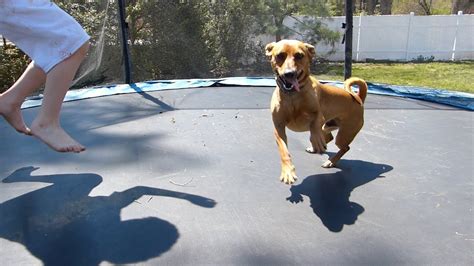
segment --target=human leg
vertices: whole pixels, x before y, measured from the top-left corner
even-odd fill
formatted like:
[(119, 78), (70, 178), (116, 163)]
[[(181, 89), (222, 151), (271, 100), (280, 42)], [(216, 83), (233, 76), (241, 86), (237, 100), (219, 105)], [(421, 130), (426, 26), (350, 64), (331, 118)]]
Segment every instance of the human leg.
[[(65, 152), (80, 152), (85, 148), (71, 138), (61, 127), (59, 121), (59, 114), (64, 97), (79, 66), (87, 52), (89, 36), (76, 20), (50, 1), (36, 1), (27, 5), (20, 1), (7, 1), (0, 10), (0, 32), (27, 54), (35, 63), (33, 70), (40, 68), (43, 72), (40, 84), (46, 83), (43, 102), (40, 112), (31, 125), (31, 130), (27, 128), (21, 115), (20, 106), (26, 96), (40, 85), (27, 83), (38, 79), (25, 78), (21, 80), (26, 82), (12, 88), (7, 92), (0, 95), (0, 114), (18, 131), (35, 136), (55, 150)], [(26, 71), (27, 75), (35, 71)]]
[(80, 152), (85, 150), (85, 147), (79, 143), (66, 133), (60, 124), (60, 112), (63, 100), (75, 75), (77, 70), (88, 51), (89, 43), (85, 42), (75, 53), (58, 64), (47, 73), (44, 95), (42, 106), (38, 115), (33, 122), (31, 126), (31, 131), (34, 136), (38, 138), (53, 149), (60, 152)]
[(27, 68), (17, 81), (5, 92), (0, 95), (0, 113), (11, 126), (19, 132), (29, 135), (31, 134), (30, 129), (25, 124), (21, 112), (21, 105), (26, 97), (30, 95), (40, 87), (43, 85), (46, 79), (46, 73), (32, 62), (28, 66)]

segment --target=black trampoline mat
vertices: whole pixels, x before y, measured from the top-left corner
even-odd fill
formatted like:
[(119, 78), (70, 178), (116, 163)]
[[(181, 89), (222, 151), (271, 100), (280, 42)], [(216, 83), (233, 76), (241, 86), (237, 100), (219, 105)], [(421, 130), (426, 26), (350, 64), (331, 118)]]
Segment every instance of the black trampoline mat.
[[(54, 152), (33, 138), (18, 134), (4, 122), (0, 121), (0, 258), (1, 265), (87, 265), (132, 263), (157, 265), (472, 265), (474, 244), (473, 187), (473, 113), (442, 105), (409, 99), (371, 95), (367, 97), (364, 127), (336, 169), (324, 169), (319, 166), (337, 149), (333, 143), (328, 146), (328, 154), (314, 155), (303, 151), (309, 143), (309, 133), (288, 132), (289, 147), (299, 178), (292, 187), (279, 182), (280, 160), (273, 134), (269, 103), (273, 89), (262, 87), (212, 87), (112, 96), (64, 103), (62, 114), (62, 126), (89, 150), (80, 154), (63, 154)], [(23, 110), (26, 122), (31, 122), (39, 108)]]

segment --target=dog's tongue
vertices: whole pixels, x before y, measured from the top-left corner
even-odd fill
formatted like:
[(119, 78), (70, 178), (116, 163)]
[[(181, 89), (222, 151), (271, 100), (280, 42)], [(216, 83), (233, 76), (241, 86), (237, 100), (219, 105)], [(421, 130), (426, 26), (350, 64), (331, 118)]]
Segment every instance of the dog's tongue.
[(295, 79), (291, 80), (292, 87), (298, 92), (300, 91), (298, 79)]

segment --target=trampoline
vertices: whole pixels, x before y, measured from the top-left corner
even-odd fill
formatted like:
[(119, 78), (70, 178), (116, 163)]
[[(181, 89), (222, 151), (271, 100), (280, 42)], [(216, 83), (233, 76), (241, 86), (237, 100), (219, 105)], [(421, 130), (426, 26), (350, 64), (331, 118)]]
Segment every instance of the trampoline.
[[(62, 127), (88, 149), (80, 154), (56, 153), (36, 139), (19, 134), (0, 118), (0, 265), (333, 265), (474, 265), (473, 164), (474, 98), (472, 94), (371, 83), (365, 105), (365, 124), (336, 168), (326, 169), (319, 166), (338, 149), (331, 142), (325, 155), (308, 154), (309, 134), (287, 131), (289, 147), (299, 179), (291, 186), (280, 183), (280, 159), (275, 141), (269, 105), (275, 82), (264, 54), (264, 40), (275, 40), (275, 35), (262, 37), (262, 31), (277, 28), (263, 22), (283, 21), (273, 18), (269, 1), (80, 1), (54, 1), (77, 19), (91, 36), (91, 48), (76, 77), (74, 89), (68, 92), (61, 113)], [(325, 59), (323, 51), (337, 51), (346, 62), (344, 75), (350, 76), (352, 32), (352, 11), (348, 7), (345, 30), (338, 27), (329, 37), (320, 35), (332, 31), (316, 19), (312, 22), (305, 18), (292, 26), (278, 25), (284, 37), (318, 41), (318, 59)], [(455, 17), (456, 35), (450, 23), (446, 34), (434, 26), (422, 26), (423, 34), (416, 31), (403, 44), (403, 49), (390, 45), (404, 60), (429, 54), (411, 54), (404, 50), (414, 43), (440, 49), (439, 36), (457, 38), (447, 51), (452, 60), (463, 60), (463, 52), (472, 53), (466, 33), (471, 24)], [(30, 124), (38, 112), (42, 96), (38, 95), (27, 100), (22, 107), (26, 123)], [(300, 10), (298, 15), (322, 9), (318, 1), (301, 1), (311, 5)], [(369, 56), (382, 54), (371, 41), (361, 38), (353, 41), (361, 50), (366, 42), (376, 51)], [(398, 36), (384, 28), (369, 28), (374, 36)], [(399, 22), (396, 30), (405, 31)], [(361, 22), (355, 28), (360, 33)]]
[[(64, 102), (62, 114), (63, 126), (79, 141), (89, 148), (82, 154), (58, 154), (35, 139), (17, 134), (4, 121), (0, 122), (0, 256), (3, 265), (87, 265), (136, 263), (148, 265), (384, 265), (403, 264), (470, 265), (473, 261), (474, 235), (472, 205), (473, 199), (473, 112), (459, 108), (420, 100), (371, 93), (367, 96), (364, 127), (352, 144), (352, 148), (334, 169), (320, 168), (329, 155), (308, 154), (304, 151), (310, 134), (288, 132), (289, 146), (300, 178), (292, 187), (279, 182), (279, 157), (274, 139), (269, 104), (273, 88), (269, 86), (244, 86), (228, 85), (150, 90), (145, 88), (163, 86), (162, 82), (130, 85), (136, 92)], [(31, 107), (23, 110), (26, 121), (30, 123), (39, 108)], [(337, 150), (332, 142), (327, 149), (329, 154)]]

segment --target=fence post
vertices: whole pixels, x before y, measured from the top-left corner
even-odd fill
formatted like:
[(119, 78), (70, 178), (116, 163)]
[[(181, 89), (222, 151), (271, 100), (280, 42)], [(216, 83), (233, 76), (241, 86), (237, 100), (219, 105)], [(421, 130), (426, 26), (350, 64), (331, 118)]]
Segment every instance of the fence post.
[(456, 46), (458, 31), (459, 33), (459, 24), (460, 16), (464, 15), (463, 14), (463, 11), (458, 11), (456, 21), (456, 27), (454, 39), (452, 51), (451, 61), (455, 61)]
[(344, 75), (344, 79), (349, 79), (352, 75), (352, 57), (353, 23), (353, 19), (352, 0), (346, 0), (345, 3), (346, 26), (345, 39), (345, 58)]
[(128, 26), (125, 20), (125, 9), (124, 0), (118, 0), (119, 14), (119, 23), (121, 31), (122, 49), (122, 54), (124, 58), (124, 63), (125, 81), (126, 85), (131, 83), (131, 65), (129, 49), (128, 44)]
[(409, 61), (408, 58), (408, 52), (410, 39), (411, 27), (412, 21), (412, 17), (414, 17), (414, 12), (410, 12), (409, 19), (407, 34), (407, 38), (405, 52), (405, 61)]
[(359, 16), (358, 30), (357, 35), (357, 39), (356, 56), (356, 61), (359, 61), (360, 47), (361, 32), (361, 28), (362, 22), (363, 12), (361, 12)]

